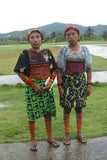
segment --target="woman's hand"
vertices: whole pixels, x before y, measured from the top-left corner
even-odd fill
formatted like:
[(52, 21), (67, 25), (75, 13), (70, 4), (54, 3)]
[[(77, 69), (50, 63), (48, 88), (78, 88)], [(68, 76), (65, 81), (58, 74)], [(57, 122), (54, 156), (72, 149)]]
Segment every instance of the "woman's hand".
[(36, 93), (41, 93), (43, 88), (42, 86), (35, 84), (34, 83), (33, 88)]
[(65, 96), (64, 90), (61, 86), (59, 89), (60, 98), (61, 96), (62, 100)]
[(90, 96), (91, 92), (91, 87), (89, 86), (87, 86), (86, 93), (87, 96)]
[(49, 81), (47, 85), (44, 87), (43, 88), (43, 89), (48, 90), (50, 89), (53, 82)]

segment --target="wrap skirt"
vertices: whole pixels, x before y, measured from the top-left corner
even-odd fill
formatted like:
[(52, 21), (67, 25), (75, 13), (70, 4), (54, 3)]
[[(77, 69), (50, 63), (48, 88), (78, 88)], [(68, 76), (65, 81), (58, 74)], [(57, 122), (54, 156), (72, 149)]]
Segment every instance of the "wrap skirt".
[(84, 73), (80, 73), (78, 74), (73, 74), (72, 76), (64, 75), (63, 76), (63, 85), (62, 85), (64, 90), (65, 96), (62, 100), (62, 98), (60, 98), (60, 103), (62, 107), (66, 108), (81, 107), (86, 107), (86, 98), (87, 100), (86, 91), (87, 86), (85, 74)]
[[(46, 90), (42, 90), (42, 92), (40, 93), (36, 93), (32, 87), (28, 85), (25, 85), (25, 100), (27, 104), (27, 111), (28, 119), (31, 121), (33, 121), (37, 119), (46, 115), (55, 116), (56, 116), (56, 108), (53, 95), (53, 91), (51, 88), (51, 91)], [(36, 80), (32, 79), (35, 83), (44, 87), (45, 85), (45, 81), (47, 80)]]

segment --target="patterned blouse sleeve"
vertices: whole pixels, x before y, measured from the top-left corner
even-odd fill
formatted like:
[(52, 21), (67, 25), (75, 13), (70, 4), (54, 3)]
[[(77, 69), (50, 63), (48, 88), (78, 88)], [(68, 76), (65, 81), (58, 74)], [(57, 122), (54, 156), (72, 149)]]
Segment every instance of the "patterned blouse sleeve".
[(85, 61), (85, 71), (89, 70), (87, 69), (92, 69), (92, 57), (87, 47), (83, 46), (82, 49), (83, 47)]
[(14, 72), (21, 73), (19, 72), (24, 72), (24, 62), (23, 58), (24, 60), (23, 55), (22, 53), (20, 54), (15, 67), (14, 70)]
[(65, 53), (64, 55), (66, 48), (67, 47), (61, 47), (59, 50), (57, 57), (57, 71), (65, 72), (63, 71), (65, 71), (65, 67), (66, 63), (65, 65), (66, 62), (65, 57)]
[(21, 72), (28, 76), (29, 76), (30, 72), (29, 59), (28, 55), (27, 50), (23, 50), (23, 51), (20, 55), (14, 68), (14, 72), (18, 73), (22, 73)]
[(51, 71), (56, 70), (57, 66), (55, 59), (51, 51), (48, 49), (49, 57), (50, 69)]

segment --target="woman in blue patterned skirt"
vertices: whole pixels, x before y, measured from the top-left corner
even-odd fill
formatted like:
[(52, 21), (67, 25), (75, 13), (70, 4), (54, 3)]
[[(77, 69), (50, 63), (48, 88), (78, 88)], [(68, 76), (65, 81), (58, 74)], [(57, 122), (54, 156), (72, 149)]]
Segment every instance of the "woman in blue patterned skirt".
[[(67, 40), (69, 44), (68, 46), (64, 46), (60, 48), (57, 58), (57, 68), (58, 66), (57, 73), (57, 78), (59, 91), (60, 97), (60, 103), (61, 105), (64, 109), (63, 117), (64, 119), (64, 123), (65, 135), (63, 141), (64, 144), (66, 145), (70, 145), (69, 123), (70, 113), (72, 108), (74, 107), (76, 112), (77, 132), (77, 137), (81, 143), (86, 143), (87, 141), (87, 139), (83, 136), (81, 132), (82, 124), (82, 108), (85, 107), (86, 107), (86, 103), (87, 95), (88, 97), (91, 93), (91, 68), (92, 59), (90, 54), (88, 50), (85, 46), (81, 46), (77, 43), (81, 40), (79, 38), (80, 32), (79, 28), (73, 25), (66, 27), (64, 33)], [(86, 79), (84, 71), (87, 75), (87, 81)]]

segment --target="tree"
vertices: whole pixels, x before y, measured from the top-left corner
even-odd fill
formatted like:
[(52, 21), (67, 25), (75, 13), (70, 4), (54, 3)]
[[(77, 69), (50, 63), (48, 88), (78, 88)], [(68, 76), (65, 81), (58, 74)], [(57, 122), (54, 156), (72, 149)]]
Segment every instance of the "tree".
[(107, 39), (107, 31), (103, 31), (102, 36), (102, 37), (104, 40), (105, 42)]
[(93, 34), (93, 29), (90, 27), (89, 26), (86, 30), (86, 32), (85, 32), (87, 37), (88, 37), (90, 41)]
[(57, 34), (53, 31), (51, 34), (51, 38), (53, 39), (56, 35)]

